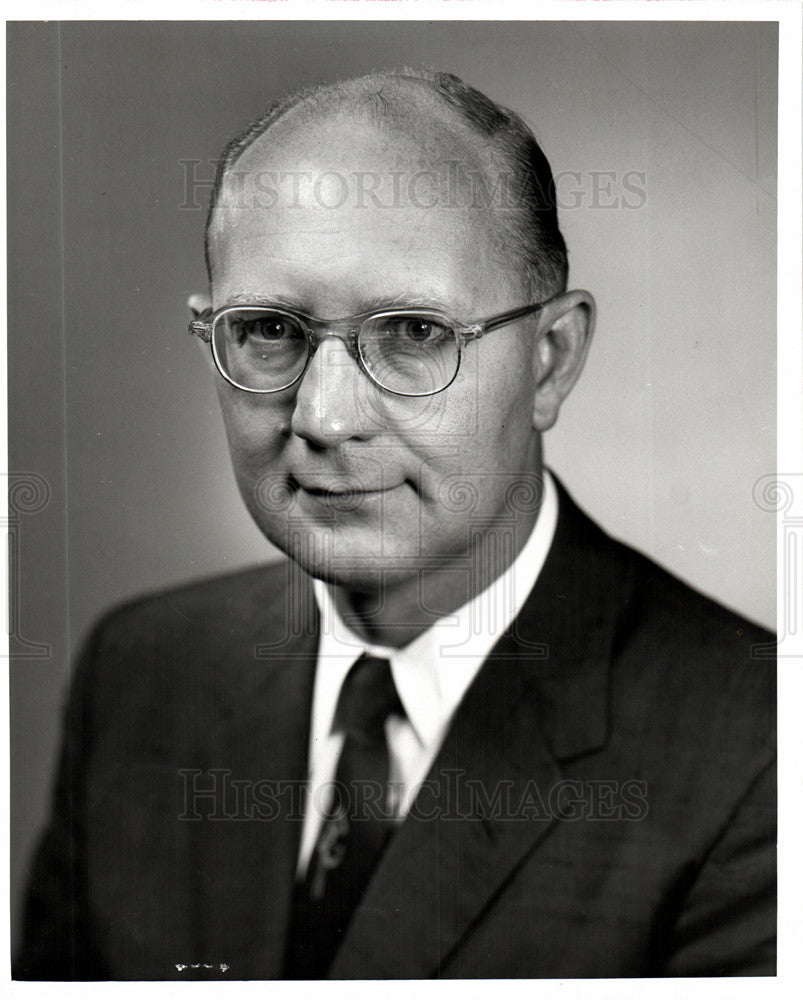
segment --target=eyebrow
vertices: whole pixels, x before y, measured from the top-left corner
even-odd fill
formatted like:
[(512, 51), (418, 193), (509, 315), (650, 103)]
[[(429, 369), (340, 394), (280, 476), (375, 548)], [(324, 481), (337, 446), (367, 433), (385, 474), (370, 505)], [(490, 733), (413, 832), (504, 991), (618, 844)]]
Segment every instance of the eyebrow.
[[(440, 312), (454, 318), (455, 309), (437, 296), (430, 296), (422, 294), (401, 293), (395, 296), (379, 297), (363, 301), (358, 310), (351, 315), (362, 315), (366, 313), (397, 309), (428, 309)], [(283, 308), (301, 313), (312, 318), (328, 319), (332, 320), (351, 317), (316, 317), (300, 303), (288, 297), (280, 295), (269, 296), (257, 293), (237, 293), (229, 297), (224, 307), (236, 305), (248, 305)]]

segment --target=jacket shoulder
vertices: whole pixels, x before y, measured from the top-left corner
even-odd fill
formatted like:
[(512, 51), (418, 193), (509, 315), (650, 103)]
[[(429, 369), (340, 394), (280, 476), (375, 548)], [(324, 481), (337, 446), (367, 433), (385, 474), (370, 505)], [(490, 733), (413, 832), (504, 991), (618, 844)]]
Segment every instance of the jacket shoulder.
[(613, 539), (575, 505), (563, 489), (560, 502), (573, 543), (563, 549), (576, 564), (575, 573), (585, 574), (584, 595), (599, 606), (610, 642), (612, 706), (624, 728), (640, 732), (642, 738), (672, 731), (681, 745), (690, 740), (714, 745), (718, 739), (740, 747), (747, 756), (757, 752), (762, 759), (773, 743), (776, 705), (775, 635), (746, 617), (703, 594), (625, 543)]
[(295, 567), (283, 558), (278, 562), (250, 567), (231, 573), (218, 575), (147, 593), (125, 601), (107, 611), (99, 620), (93, 632), (109, 636), (134, 630), (143, 635), (159, 636), (166, 630), (176, 632), (213, 632), (222, 628), (226, 631), (247, 628), (256, 618), (262, 623), (278, 611), (290, 587), (304, 586)]
[[(87, 638), (74, 668), (71, 686), (73, 700), (80, 699), (108, 718), (124, 719), (139, 708), (141, 717), (190, 714), (199, 704), (219, 704), (241, 685), (255, 684), (276, 657), (308, 643), (315, 630), (315, 607), (308, 579), (289, 561), (276, 562), (151, 593), (124, 603), (104, 614)], [(278, 649), (279, 653), (266, 659), (260, 649)]]
[(641, 552), (613, 537), (579, 508), (561, 485), (560, 508), (577, 557), (578, 571), (596, 575), (605, 587), (616, 591), (620, 631), (631, 629), (652, 631), (654, 646), (664, 641), (674, 648), (706, 644), (710, 653), (726, 652), (739, 658), (745, 651), (749, 659), (773, 661), (775, 656), (775, 637), (771, 632), (740, 612), (729, 609), (682, 580)]

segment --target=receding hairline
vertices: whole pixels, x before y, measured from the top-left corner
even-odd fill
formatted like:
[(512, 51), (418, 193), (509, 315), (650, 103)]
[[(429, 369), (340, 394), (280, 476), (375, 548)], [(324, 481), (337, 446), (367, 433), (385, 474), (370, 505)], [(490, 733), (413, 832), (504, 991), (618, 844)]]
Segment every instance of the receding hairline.
[[(218, 183), (221, 188), (233, 169), (247, 153), (276, 133), (288, 129), (291, 134), (298, 134), (320, 122), (340, 119), (367, 122), (379, 129), (414, 131), (416, 124), (432, 123), (439, 127), (440, 133), (450, 135), (467, 149), (472, 148), (477, 151), (477, 165), (487, 172), (493, 168), (480, 154), (487, 140), (477, 133), (477, 129), (443, 99), (437, 90), (434, 80), (424, 75), (413, 75), (414, 71), (388, 70), (346, 80), (333, 82), (295, 92), (274, 116), (263, 116), (237, 141), (229, 144), (222, 159)], [(420, 136), (422, 145), (426, 145), (431, 133)]]
[[(566, 250), (557, 219), (554, 183), (548, 161), (530, 127), (517, 113), (497, 103), (450, 73), (406, 68), (380, 70), (357, 77), (330, 82), (294, 91), (273, 105), (226, 146), (219, 162), (207, 216), (205, 237), (207, 269), (211, 279), (210, 236), (217, 200), (230, 171), (250, 148), (283, 122), (301, 130), (318, 120), (344, 115), (367, 118), (379, 127), (403, 123), (407, 132), (411, 121), (436, 119), (442, 129), (465, 142), (486, 180), (495, 183), (501, 170), (509, 170), (525, 188), (534, 180), (538, 193), (525, 195), (526, 211), (519, 213), (511, 235), (527, 245), (525, 268), (531, 282), (551, 289), (550, 294), (565, 288), (567, 271)], [(537, 243), (546, 254), (536, 262), (531, 250)], [(524, 233), (534, 223), (535, 229)]]
[[(404, 162), (414, 174), (426, 160), (428, 166), (458, 159), (465, 164), (471, 158), (471, 166), (489, 178), (499, 167), (493, 164), (486, 138), (438, 93), (434, 81), (424, 76), (407, 75), (402, 71), (386, 71), (330, 83), (291, 95), (297, 98), (262, 128), (253, 128), (227, 161), (219, 182), (221, 191), (225, 190), (226, 180), (240, 169), (259, 169), (241, 161), (271, 155), (271, 142), (298, 139), (302, 144), (314, 134), (314, 128), (320, 123), (354, 122), (367, 124), (377, 132), (387, 131), (391, 140), (406, 136), (418, 140), (421, 161), (413, 165), (399, 141), (400, 162), (388, 164), (392, 168)], [(208, 247), (214, 246), (220, 233), (213, 218), (214, 205), (210, 210), (207, 228)], [(488, 209), (483, 211), (489, 225), (496, 229), (494, 214)], [(444, 139), (453, 141), (453, 151), (449, 153)], [(427, 126), (426, 130), (416, 129), (416, 124)], [(388, 158), (392, 156), (392, 149), (387, 149)], [(503, 234), (499, 231), (497, 238), (500, 242)]]

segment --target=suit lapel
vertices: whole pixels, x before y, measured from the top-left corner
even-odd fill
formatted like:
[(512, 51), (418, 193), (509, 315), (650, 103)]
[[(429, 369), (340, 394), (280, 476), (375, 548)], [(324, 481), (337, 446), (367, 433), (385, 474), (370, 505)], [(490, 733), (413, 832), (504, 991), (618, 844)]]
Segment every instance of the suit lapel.
[(286, 563), (287, 576), (278, 586), (251, 596), (242, 616), (243, 625), (235, 634), (229, 625), (224, 645), (210, 657), (217, 678), (216, 709), (219, 721), (211, 734), (208, 767), (217, 769), (218, 788), (224, 788), (222, 805), (214, 804), (219, 817), (193, 825), (194, 848), (189, 856), (199, 858), (198, 919), (204, 921), (198, 953), (204, 961), (229, 965), (225, 979), (271, 979), (280, 973), (304, 804), (301, 793), (307, 774), (310, 707), (317, 651), (317, 622), (308, 582)]
[(581, 514), (561, 489), (559, 523), (551, 550), (534, 591), (509, 631), (497, 643), (466, 694), (416, 804), (391, 841), (373, 877), (330, 972), (330, 978), (425, 978), (438, 975), (468, 930), (559, 818), (556, 798), (549, 795), (561, 777), (560, 762), (587, 754), (605, 745), (608, 729), (607, 683), (617, 592), (622, 585), (609, 540)]

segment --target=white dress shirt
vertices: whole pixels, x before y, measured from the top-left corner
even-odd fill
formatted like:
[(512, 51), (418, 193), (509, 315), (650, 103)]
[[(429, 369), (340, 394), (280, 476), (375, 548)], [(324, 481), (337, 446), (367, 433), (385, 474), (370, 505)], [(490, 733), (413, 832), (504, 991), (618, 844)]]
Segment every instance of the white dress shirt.
[(341, 686), (352, 665), (364, 653), (387, 659), (407, 718), (392, 716), (386, 722), (391, 782), (398, 791), (393, 810), (399, 820), (406, 815), (436, 756), (458, 704), (494, 645), (518, 614), (536, 582), (552, 542), (558, 515), (558, 499), (554, 481), (545, 469), (543, 501), (534, 528), (516, 559), (489, 587), (453, 613), (443, 617), (400, 650), (367, 643), (343, 623), (327, 585), (316, 579), (312, 584), (322, 619), (312, 705), (308, 779), (310, 796), (304, 818), (296, 877), (303, 878), (327, 812), (345, 734), (333, 731), (333, 721)]

